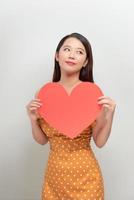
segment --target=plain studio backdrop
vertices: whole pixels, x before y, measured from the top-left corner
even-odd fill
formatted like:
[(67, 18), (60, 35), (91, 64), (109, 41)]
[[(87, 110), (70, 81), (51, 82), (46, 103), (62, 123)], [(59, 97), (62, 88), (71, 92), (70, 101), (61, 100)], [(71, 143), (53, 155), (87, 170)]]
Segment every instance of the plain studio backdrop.
[(91, 143), (102, 170), (105, 186), (105, 200), (134, 200), (134, 175), (133, 171), (134, 167), (134, 158), (133, 154), (134, 150), (134, 134), (133, 130), (134, 120), (134, 109), (133, 105), (134, 99), (134, 85), (133, 81), (134, 67), (134, 37), (134, 14), (133, 10), (134, 4), (133, 0), (103, 0), (99, 1), (95, 0), (90, 1), (86, 0), (81, 1), (77, 0), (67, 0), (69, 1), (59, 0), (55, 1), (51, 0), (47, 1), (39, 0), (1, 0), (0, 3), (0, 109), (1, 113), (0, 128), (0, 200), (39, 200), (44, 176), (44, 172), (47, 161), (49, 150), (49, 143), (44, 146), (37, 144), (32, 137), (30, 122), (26, 112), (26, 106), (30, 100), (34, 98), (35, 92), (45, 83), (52, 80), (54, 65), (54, 57), (56, 46), (62, 37), (72, 32), (77, 32), (82, 34), (89, 39), (93, 50), (94, 66), (94, 80), (102, 89), (105, 95), (109, 96), (115, 100), (117, 105), (112, 129), (110, 137), (106, 145), (102, 148), (97, 148), (92, 141)]

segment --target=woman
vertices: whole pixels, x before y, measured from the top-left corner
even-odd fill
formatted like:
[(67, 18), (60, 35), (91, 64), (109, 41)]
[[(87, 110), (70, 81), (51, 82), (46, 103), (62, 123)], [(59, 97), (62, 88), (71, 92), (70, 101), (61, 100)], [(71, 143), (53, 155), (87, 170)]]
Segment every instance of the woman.
[[(102, 105), (102, 109), (101, 113), (94, 122), (85, 129), (79, 135), (72, 139), (67, 137), (51, 126), (42, 118), (38, 115), (37, 109), (43, 104), (37, 97), (39, 92), (37, 92), (34, 99), (27, 105), (27, 111), (30, 118), (32, 129), (32, 133), (35, 140), (40, 144), (46, 144), (49, 140), (50, 144), (50, 152), (47, 167), (45, 173), (44, 182), (42, 190), (42, 200), (104, 200), (104, 185), (101, 170), (90, 145), (91, 137), (93, 139), (97, 147), (102, 148), (106, 143), (111, 131), (112, 124), (115, 108), (116, 106), (114, 101), (110, 97), (103, 96), (98, 99), (98, 104)], [(55, 59), (55, 67), (52, 81), (62, 85), (68, 94), (69, 95), (74, 88), (83, 81), (93, 82), (93, 65), (92, 50), (89, 42), (83, 35), (76, 33), (72, 33), (72, 34), (65, 36), (59, 43), (56, 50)]]

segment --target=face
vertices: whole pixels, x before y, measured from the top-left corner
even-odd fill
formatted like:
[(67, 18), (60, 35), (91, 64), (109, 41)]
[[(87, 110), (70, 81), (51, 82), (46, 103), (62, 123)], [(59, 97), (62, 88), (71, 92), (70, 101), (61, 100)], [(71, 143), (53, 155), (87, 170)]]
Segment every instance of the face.
[(56, 55), (56, 61), (58, 61), (61, 69), (61, 71), (65, 71), (71, 73), (77, 72), (81, 70), (81, 68), (87, 64), (86, 56), (86, 51), (84, 45), (77, 39), (72, 37), (65, 40), (65, 41), (61, 47), (59, 51)]

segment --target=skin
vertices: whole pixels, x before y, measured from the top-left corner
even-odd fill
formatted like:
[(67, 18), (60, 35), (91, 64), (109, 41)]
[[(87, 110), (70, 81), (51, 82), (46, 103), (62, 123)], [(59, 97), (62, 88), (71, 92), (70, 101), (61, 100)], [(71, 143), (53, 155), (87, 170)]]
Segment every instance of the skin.
[[(59, 83), (60, 84), (65, 88), (68, 94), (70, 94), (74, 87), (81, 82), (82, 82), (79, 78), (79, 74), (82, 67), (83, 67), (87, 64), (85, 47), (83, 45), (78, 39), (74, 38), (68, 38), (64, 43), (60, 49), (58, 53), (56, 53), (55, 57), (56, 59), (59, 63), (61, 71), (61, 77)], [(112, 126), (113, 118), (115, 110), (116, 105), (114, 101), (110, 97), (104, 96), (103, 96), (98, 99), (98, 104), (102, 105), (102, 111), (96, 120), (96, 125), (93, 129), (93, 138), (95, 143), (97, 147), (101, 148), (105, 145), (110, 135)], [(27, 110), (29, 117), (31, 121), (33, 137), (40, 144), (45, 144), (49, 141), (47, 137), (42, 131), (39, 127), (37, 123), (37, 120), (39, 116), (37, 110), (42, 104), (42, 103), (37, 97), (38, 91), (35, 95), (35, 99), (29, 102), (27, 106)], [(74, 64), (76, 65), (71, 65), (65, 62), (68, 61), (76, 63)]]

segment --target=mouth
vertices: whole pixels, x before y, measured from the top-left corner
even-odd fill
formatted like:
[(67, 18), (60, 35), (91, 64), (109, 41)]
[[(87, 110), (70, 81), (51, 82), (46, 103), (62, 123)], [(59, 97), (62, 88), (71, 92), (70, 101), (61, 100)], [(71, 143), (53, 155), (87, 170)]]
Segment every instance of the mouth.
[(66, 61), (64, 62), (71, 66), (75, 65), (77, 63), (70, 61)]

